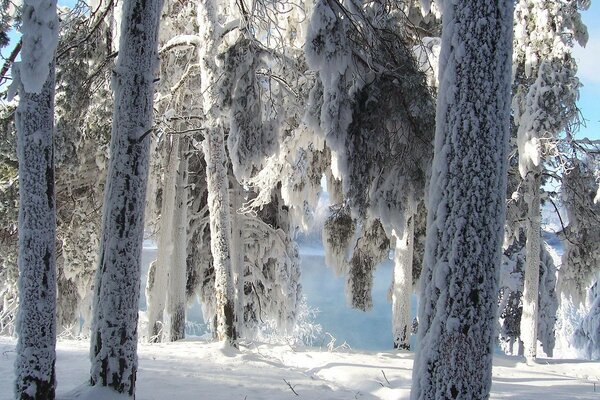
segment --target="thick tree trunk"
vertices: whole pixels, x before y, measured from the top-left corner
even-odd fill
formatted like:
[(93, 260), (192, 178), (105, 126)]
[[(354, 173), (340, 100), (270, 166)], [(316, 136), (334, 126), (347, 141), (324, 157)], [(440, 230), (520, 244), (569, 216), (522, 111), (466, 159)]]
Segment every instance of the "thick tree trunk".
[(523, 309), (520, 326), (521, 338), (523, 345), (524, 355), (528, 362), (534, 362), (537, 354), (537, 340), (538, 314), (539, 306), (538, 302), (541, 241), (541, 222), (540, 199), (540, 189), (541, 185), (539, 168), (535, 168), (527, 174), (525, 181), (525, 195), (528, 206), (528, 210), (526, 222), (526, 243), (524, 285), (524, 290), (522, 299), (523, 305)]
[(395, 232), (396, 240), (394, 262), (394, 272), (392, 294), (392, 314), (393, 344), (395, 349), (410, 350), (410, 332), (412, 324), (411, 314), (412, 278), (413, 257), (414, 249), (414, 216), (407, 213), (406, 220), (406, 225), (402, 235), (398, 236)]
[(174, 238), (174, 222), (176, 195), (177, 176), (179, 165), (179, 138), (175, 135), (171, 141), (165, 144), (165, 150), (167, 163), (164, 173), (162, 196), (160, 226), (157, 259), (149, 272), (146, 290), (148, 325), (148, 340), (152, 342), (160, 342), (164, 334), (163, 330), (165, 322), (163, 314), (165, 308), (169, 275), (169, 271), (172, 267), (173, 262)]
[(16, 376), (16, 399), (55, 399), (56, 291), (55, 246), (56, 217), (55, 212), (53, 138), (54, 122), (54, 66), (52, 65), (46, 81), (40, 93), (27, 93), (21, 84), (19, 105), (16, 112), (17, 144), (19, 167), (19, 194), (20, 198), (19, 221), (19, 252), (18, 256), (19, 278), (19, 306), (16, 324), (18, 339), (15, 367)]
[(124, 0), (119, 54), (113, 77), (115, 103), (110, 150), (111, 154), (105, 192), (103, 223), (99, 265), (96, 277), (91, 344), (91, 384), (111, 387), (116, 391), (134, 396), (137, 367), (137, 333), (141, 256), (144, 228), (144, 215), (152, 119), (155, 69), (157, 64), (157, 42), (159, 21), (162, 5), (161, 0)]
[(182, 138), (179, 144), (179, 169), (177, 173), (175, 207), (172, 223), (174, 227), (174, 238), (173, 255), (171, 269), (169, 276), (169, 284), (167, 300), (167, 313), (169, 340), (172, 341), (183, 339), (185, 335), (186, 298), (187, 266), (187, 236), (188, 220), (187, 216), (188, 200), (188, 192), (187, 188), (188, 178), (188, 160), (187, 156), (188, 148), (188, 139)]
[(512, 38), (512, 1), (473, 0), (468, 2), (443, 2), (442, 52), (440, 56), (440, 85), (437, 108), (435, 145), (429, 196), (426, 250), (422, 277), (422, 297), (419, 308), (419, 323), (418, 342), (413, 371), (412, 399), (487, 399), (491, 388), (492, 354), (495, 340), (498, 280), (505, 215), (507, 144), (509, 129)]

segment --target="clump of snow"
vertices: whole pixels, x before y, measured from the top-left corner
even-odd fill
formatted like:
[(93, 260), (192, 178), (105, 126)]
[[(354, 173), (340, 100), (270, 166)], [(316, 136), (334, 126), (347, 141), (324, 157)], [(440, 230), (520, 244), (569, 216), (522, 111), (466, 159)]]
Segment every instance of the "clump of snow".
[(22, 33), (23, 31), (21, 56), (22, 60), (19, 67), (21, 80), (25, 90), (30, 93), (40, 93), (41, 90), (48, 76), (58, 41), (58, 31), (59, 27), (56, 9), (56, 0), (25, 0), (22, 15)]

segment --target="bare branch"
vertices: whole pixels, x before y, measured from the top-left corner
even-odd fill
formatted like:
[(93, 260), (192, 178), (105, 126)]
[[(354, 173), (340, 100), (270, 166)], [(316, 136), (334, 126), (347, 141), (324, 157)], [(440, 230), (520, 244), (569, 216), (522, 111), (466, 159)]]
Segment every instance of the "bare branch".
[(293, 386), (285, 379), (283, 379), (284, 381), (295, 395), (298, 396), (300, 395), (294, 390), (295, 386)]

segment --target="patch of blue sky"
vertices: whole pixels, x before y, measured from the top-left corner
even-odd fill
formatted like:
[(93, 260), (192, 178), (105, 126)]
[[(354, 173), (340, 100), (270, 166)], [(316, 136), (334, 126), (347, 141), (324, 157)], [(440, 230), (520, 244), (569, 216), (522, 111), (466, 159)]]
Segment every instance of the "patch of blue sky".
[(589, 35), (589, 39), (585, 49), (577, 46), (573, 52), (578, 63), (578, 75), (582, 84), (580, 91), (579, 107), (583, 116), (584, 122), (577, 137), (581, 138), (585, 137), (596, 140), (600, 140), (600, 75), (597, 70), (600, 64), (600, 2), (592, 1), (591, 6), (588, 10), (582, 13), (582, 17), (588, 28)]

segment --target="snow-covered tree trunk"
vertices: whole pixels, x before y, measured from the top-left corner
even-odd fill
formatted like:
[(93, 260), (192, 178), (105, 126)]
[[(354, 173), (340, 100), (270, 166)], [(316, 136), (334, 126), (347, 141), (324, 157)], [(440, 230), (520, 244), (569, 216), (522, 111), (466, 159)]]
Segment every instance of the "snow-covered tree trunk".
[(245, 216), (237, 212), (243, 207), (243, 189), (236, 179), (232, 172), (230, 175), (232, 189), (230, 197), (232, 214), (231, 233), (231, 254), (232, 270), (235, 288), (235, 300), (236, 330), (240, 335), (244, 335), (243, 329), (244, 325), (244, 307), (245, 301), (244, 297), (245, 293), (244, 289), (245, 285), (245, 259), (244, 254), (245, 248), (243, 232)]
[(160, 228), (159, 234), (157, 260), (152, 265), (149, 271), (146, 290), (148, 327), (148, 341), (161, 341), (163, 334), (164, 318), (163, 314), (165, 309), (169, 272), (173, 263), (174, 235), (174, 216), (175, 210), (177, 177), (179, 165), (179, 137), (175, 135), (165, 144), (166, 160), (166, 167), (164, 173), (162, 196)]
[(217, 126), (208, 129), (203, 145), (207, 168), (208, 203), (210, 216), (211, 246), (215, 278), (216, 314), (216, 335), (218, 340), (226, 340), (234, 344), (237, 337), (235, 326), (235, 309), (234, 304), (235, 294), (232, 269), (231, 250), (231, 235), (227, 167), (227, 158), (225, 148), (223, 127)]
[(144, 215), (149, 156), (150, 134), (152, 122), (154, 83), (154, 74), (157, 63), (158, 28), (162, 5), (162, 1), (136, 0), (124, 0), (118, 60), (113, 75), (115, 101), (110, 149), (110, 160), (104, 199), (103, 224), (99, 265), (96, 277), (91, 345), (91, 384), (111, 387), (115, 391), (134, 396), (137, 367), (137, 334), (141, 257), (144, 228)]
[(395, 231), (394, 234), (396, 243), (395, 246), (394, 265), (392, 295), (392, 325), (393, 343), (395, 349), (410, 350), (410, 332), (412, 325), (411, 313), (412, 279), (413, 258), (414, 250), (414, 216), (406, 214), (406, 227), (400, 236)]
[(18, 338), (17, 359), (15, 363), (16, 378), (16, 396), (20, 399), (54, 399), (55, 393), (56, 294), (55, 241), (56, 222), (55, 211), (53, 144), (54, 114), (54, 72), (53, 66), (40, 93), (29, 93), (21, 85), (19, 105), (16, 112), (19, 170), (19, 191), (20, 199), (19, 222), (19, 252), (18, 256), (19, 276), (19, 306), (16, 324)]
[(22, 61), (13, 67), (14, 82), (11, 91), (16, 89), (20, 97), (16, 112), (17, 148), (19, 180), (18, 255), (18, 270), (19, 307), (16, 321), (17, 343), (15, 398), (20, 399), (53, 400), (55, 396), (56, 324), (56, 222), (53, 139), (54, 123), (55, 66), (54, 62), (56, 45), (58, 40), (58, 23), (55, 0), (30, 1), (26, 0), (23, 5)]
[(417, 351), (413, 371), (412, 399), (488, 399), (490, 390), (497, 301), (497, 277), (500, 264), (505, 212), (507, 145), (509, 126), (512, 38), (512, 1), (473, 0), (468, 2), (443, 2), (442, 48), (440, 59), (440, 84), (437, 107), (435, 147), (429, 198), (426, 251), (421, 279), (422, 283)]
[(171, 268), (169, 275), (169, 284), (167, 302), (168, 340), (173, 341), (183, 339), (185, 335), (186, 298), (187, 266), (187, 243), (188, 219), (187, 215), (188, 201), (188, 156), (187, 139), (183, 138), (179, 144), (179, 168), (176, 181), (176, 189), (175, 208), (172, 223), (174, 227), (174, 237), (173, 254)]
[(228, 161), (225, 145), (225, 137), (221, 113), (222, 101), (219, 80), (219, 72), (216, 63), (218, 40), (218, 35), (221, 29), (218, 24), (216, 3), (212, 0), (200, 0), (198, 4), (198, 23), (203, 44), (199, 49), (199, 59), (202, 78), (201, 83), (205, 116), (205, 137), (203, 143), (203, 151), (207, 166), (206, 171), (207, 175), (208, 205), (210, 221), (211, 247), (215, 279), (216, 329), (216, 336), (218, 340), (226, 340), (235, 345), (237, 334), (234, 324), (235, 318), (234, 298), (235, 294), (232, 270), (231, 255), (231, 242), (230, 209), (228, 177)]
[(525, 181), (525, 198), (528, 205), (528, 209), (526, 221), (526, 245), (524, 274), (523, 309), (520, 325), (520, 335), (524, 348), (524, 355), (529, 363), (535, 361), (537, 350), (538, 301), (541, 240), (541, 223), (540, 194), (541, 184), (540, 179), (541, 173), (539, 168), (535, 168), (528, 172)]

